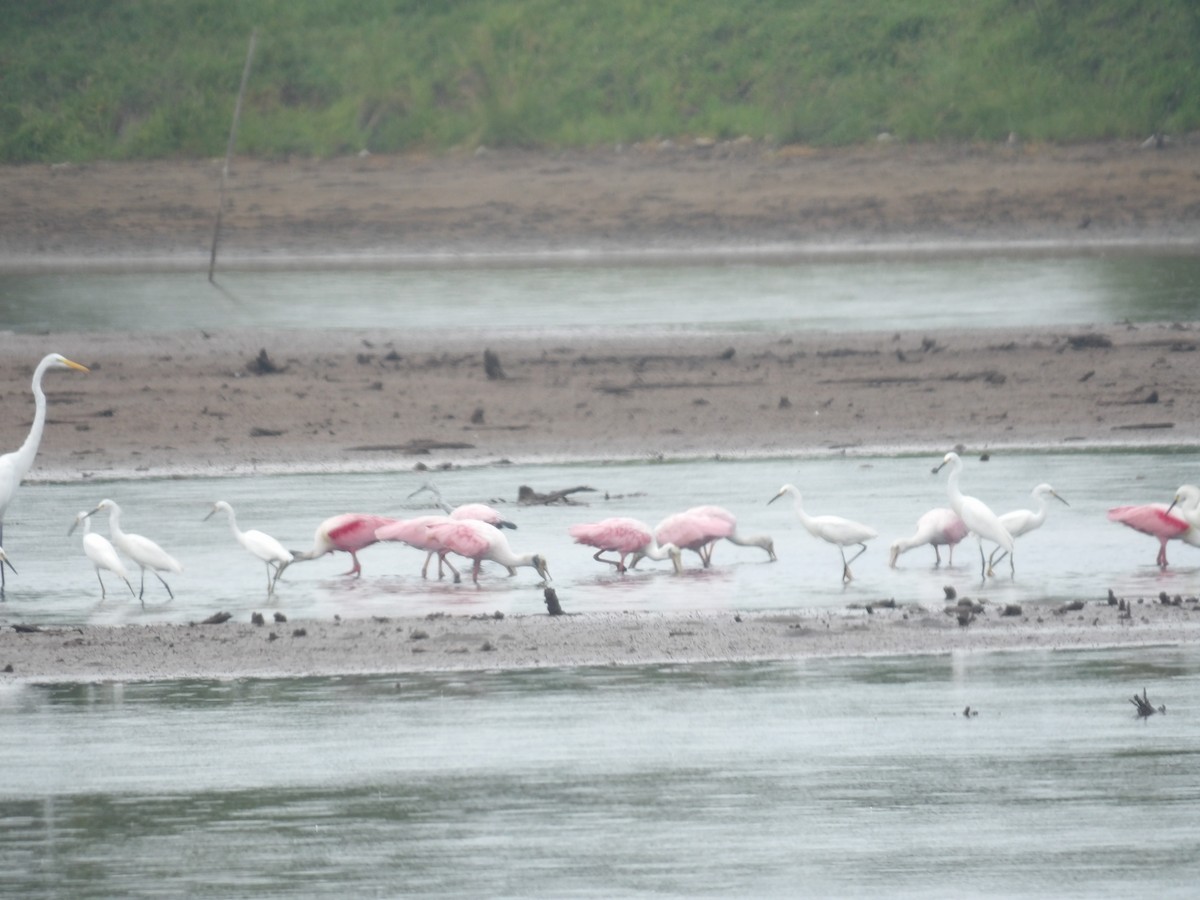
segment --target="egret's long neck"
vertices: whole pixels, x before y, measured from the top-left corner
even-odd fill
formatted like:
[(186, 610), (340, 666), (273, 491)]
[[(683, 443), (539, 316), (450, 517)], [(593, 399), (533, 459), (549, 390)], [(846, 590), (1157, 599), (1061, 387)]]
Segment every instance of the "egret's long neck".
[(234, 510), (231, 507), (226, 511), (229, 524), (234, 537), (240, 540), (241, 534), (239, 527), (238, 527)]
[(956, 460), (951, 464), (951, 468), (947, 482), (947, 491), (950, 504), (955, 513), (961, 517), (963, 505), (963, 496), (959, 487), (959, 477), (961, 469), (961, 463)]
[(46, 412), (46, 398), (42, 388), (42, 380), (45, 373), (52, 363), (52, 359), (44, 359), (36, 369), (32, 381), (32, 389), (35, 401), (35, 414), (29, 434), (15, 455), (15, 467), (22, 479), (32, 466), (41, 441), (44, 429)]
[(741, 536), (736, 530), (725, 537), (727, 541), (739, 546), (752, 546), (766, 549), (767, 544), (771, 542), (771, 538), (767, 535)]
[(812, 534), (819, 536), (815, 528), (815, 519), (804, 510), (801, 497), (798, 494), (793, 496), (795, 512), (802, 525)]
[(120, 512), (119, 508), (114, 507), (110, 509), (109, 520), (109, 532), (114, 542), (120, 542), (125, 536), (120, 526)]

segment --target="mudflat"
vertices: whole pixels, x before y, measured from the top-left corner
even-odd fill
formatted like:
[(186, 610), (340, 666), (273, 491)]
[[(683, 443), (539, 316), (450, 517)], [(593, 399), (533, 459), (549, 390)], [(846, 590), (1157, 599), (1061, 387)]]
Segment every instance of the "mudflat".
[[(1199, 443), (1198, 322), (1061, 328), (843, 334), (592, 336), (556, 340), (352, 331), (261, 331), (0, 335), (0, 448), (16, 448), (34, 415), (28, 380), (40, 356), (55, 350), (92, 368), (91, 374), (54, 373), (46, 379), (50, 416), (32, 479), (64, 479), (415, 468), (545, 460), (772, 455), (1072, 446)], [(238, 266), (323, 257), (403, 260), (429, 254), (519, 254), (578, 249), (609, 254), (724, 252), (986, 252), (993, 247), (1071, 248), (1084, 253), (1153, 243), (1192, 253), (1200, 249), (1200, 146), (1182, 140), (1154, 150), (1131, 145), (914, 147), (892, 144), (842, 150), (764, 147), (753, 143), (654, 145), (556, 154), (483, 152), (442, 158), (376, 157), (291, 162), (235, 161), (221, 233), (221, 261)], [(654, 615), (392, 620), (386, 630), (354, 623), (294, 623), (274, 637), (249, 624), (60, 629), (30, 634), (0, 629), (0, 678), (149, 678), (775, 658), (796, 656), (1172, 642), (1200, 640), (1187, 604), (1129, 616), (1104, 608), (1038, 622), (976, 621), (965, 629), (938, 610), (893, 610), (869, 617)], [(0, 167), (0, 267), (43, 270), (74, 266), (207, 266), (220, 173), (219, 161)]]

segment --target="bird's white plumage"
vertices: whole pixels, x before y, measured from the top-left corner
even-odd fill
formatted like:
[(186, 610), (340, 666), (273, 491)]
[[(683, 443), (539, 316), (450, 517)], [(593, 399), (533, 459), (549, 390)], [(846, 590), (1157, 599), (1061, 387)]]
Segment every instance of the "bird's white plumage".
[(254, 529), (243, 531), (238, 526), (235, 513), (231, 505), (225, 501), (217, 501), (206, 519), (219, 512), (224, 512), (234, 537), (242, 547), (267, 565), (268, 597), (272, 594), (281, 572), (294, 560), (294, 555), (281, 544), (278, 540), (262, 531)]
[[(876, 530), (866, 525), (842, 517), (829, 515), (811, 516), (804, 510), (801, 492), (793, 484), (785, 484), (768, 503), (771, 503), (783, 496), (791, 496), (797, 516), (807, 531), (814, 536), (839, 547), (843, 561), (843, 581), (850, 581), (852, 577), (849, 566), (855, 560), (866, 550), (865, 542), (878, 536)], [(860, 552), (847, 561), (844, 554), (844, 547), (860, 545)]]
[(938, 472), (945, 466), (950, 465), (950, 471), (947, 482), (947, 491), (950, 505), (963, 521), (971, 533), (975, 534), (980, 547), (981, 563), (981, 575), (986, 575), (987, 565), (982, 546), (982, 541), (987, 540), (996, 544), (1008, 552), (1011, 566), (1015, 565), (1013, 559), (1013, 538), (1001, 522), (999, 516), (989, 507), (977, 498), (962, 493), (959, 487), (959, 477), (962, 470), (962, 461), (958, 454), (952, 451), (946, 454), (942, 462), (934, 471)]
[(167, 583), (158, 572), (167, 571), (178, 574), (183, 572), (183, 566), (155, 542), (141, 535), (123, 532), (120, 524), (121, 508), (111, 499), (104, 499), (87, 515), (90, 516), (102, 511), (107, 511), (109, 515), (109, 529), (111, 541), (116, 548), (130, 558), (140, 567), (142, 575), (139, 599), (144, 595), (144, 577), (147, 569), (153, 572), (165, 586), (169, 595), (173, 600), (173, 595)]
[(77, 514), (69, 532), (73, 532), (76, 527), (82, 527), (82, 545), (85, 555), (92, 563), (102, 589), (102, 599), (106, 597), (106, 590), (101, 573), (102, 570), (107, 570), (121, 578), (134, 594), (130, 580), (128, 570), (112, 543), (105, 537), (91, 530), (89, 514), (86, 510)]

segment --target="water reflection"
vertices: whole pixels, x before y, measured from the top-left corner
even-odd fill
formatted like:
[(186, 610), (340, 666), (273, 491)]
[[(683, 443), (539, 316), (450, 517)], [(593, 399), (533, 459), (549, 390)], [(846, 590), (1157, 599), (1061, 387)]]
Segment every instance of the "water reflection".
[[(0, 885), (8, 894), (106, 896), (150, 893), (469, 896), (796, 895), (885, 894), (1079, 896), (1186, 895), (1199, 873), (1193, 820), (1200, 664), (1189, 649), (1082, 653), (963, 654), (947, 657), (317, 679), (276, 682), (180, 682), (103, 687), (26, 685), (20, 703), (1, 706), (0, 753), (7, 762), (0, 841)], [(1139, 723), (1125, 700), (1146, 678), (1169, 714)], [(981, 714), (968, 722), (959, 713), (967, 703)]]
[[(489, 332), (546, 333), (585, 329), (740, 330), (819, 329), (845, 331), (1053, 325), (1194, 318), (1200, 274), (1200, 255), (1119, 254), (1103, 256), (985, 256), (951, 258), (662, 265), (559, 265), (416, 267), (392, 270), (367, 268), (310, 271), (232, 272), (222, 275), (223, 292), (215, 291), (200, 272), (0, 274), (0, 323), (17, 332), (329, 327), (328, 304), (337, 302), (339, 328), (426, 331), (486, 327)], [(450, 298), (455, 306), (453, 320), (446, 315)]]

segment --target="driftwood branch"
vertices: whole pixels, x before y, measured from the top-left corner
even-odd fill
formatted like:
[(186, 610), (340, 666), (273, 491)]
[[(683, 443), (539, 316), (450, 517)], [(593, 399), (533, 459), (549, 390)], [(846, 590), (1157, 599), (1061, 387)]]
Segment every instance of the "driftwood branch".
[(572, 500), (569, 495), (580, 492), (595, 492), (596, 489), (585, 486), (580, 486), (544, 494), (536, 492), (530, 487), (526, 485), (521, 485), (518, 490), (518, 503), (522, 505), (549, 505), (557, 503), (562, 503), (566, 505), (575, 505), (576, 501)]
[(1156, 708), (1148, 699), (1145, 687), (1141, 696), (1135, 695), (1129, 700), (1136, 708), (1138, 718), (1148, 718), (1156, 713), (1166, 714), (1166, 709), (1165, 704), (1161, 705)]

